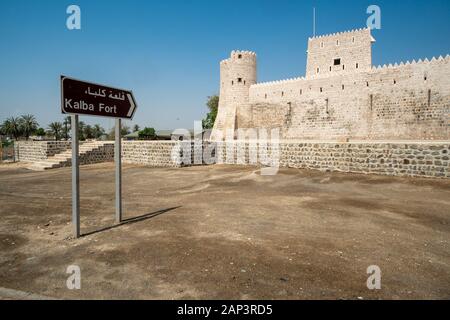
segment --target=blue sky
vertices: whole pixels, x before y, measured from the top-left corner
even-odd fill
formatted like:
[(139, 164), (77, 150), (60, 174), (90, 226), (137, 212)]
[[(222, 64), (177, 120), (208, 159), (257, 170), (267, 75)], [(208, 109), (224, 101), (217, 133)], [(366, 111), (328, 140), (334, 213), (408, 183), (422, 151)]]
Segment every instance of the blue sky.
[[(317, 7), (317, 35), (364, 27), (368, 16), (366, 10), (371, 3), (381, 7), (382, 29), (372, 32), (377, 41), (373, 48), (373, 64), (381, 64), (450, 54), (450, 0), (404, 1), (348, 1), (228, 0), (151, 0), (103, 1), (98, 0), (42, 1), (1, 0), (0, 5), (0, 122), (7, 117), (30, 113), (36, 116), (41, 126), (46, 127), (50, 121), (61, 121), (60, 106), (59, 75), (63, 74), (77, 78), (133, 90), (139, 106), (132, 123), (159, 129), (192, 128), (194, 120), (200, 120), (207, 112), (205, 103), (208, 96), (219, 92), (219, 61), (227, 57), (232, 49), (252, 50), (258, 53), (258, 81), (275, 80), (305, 75), (307, 37), (312, 36), (312, 8)], [(66, 27), (66, 9), (71, 3), (81, 7), (81, 30), (69, 31)], [(108, 129), (113, 122), (99, 118), (82, 117), (83, 121), (93, 124), (99, 122)]]

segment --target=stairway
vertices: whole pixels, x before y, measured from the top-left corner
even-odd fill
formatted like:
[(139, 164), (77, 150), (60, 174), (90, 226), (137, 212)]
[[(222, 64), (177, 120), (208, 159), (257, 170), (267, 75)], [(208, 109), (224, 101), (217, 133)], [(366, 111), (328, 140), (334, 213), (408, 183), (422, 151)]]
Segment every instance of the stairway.
[[(88, 142), (80, 143), (79, 150), (79, 154), (80, 164), (101, 162), (105, 162), (113, 159), (114, 142), (110, 141), (94, 141)], [(42, 171), (50, 169), (71, 166), (72, 150), (71, 148), (60, 153), (43, 160), (31, 163), (27, 168), (27, 169), (35, 171)], [(110, 150), (105, 154), (100, 151), (106, 149)], [(97, 154), (102, 154), (99, 156), (94, 156)]]

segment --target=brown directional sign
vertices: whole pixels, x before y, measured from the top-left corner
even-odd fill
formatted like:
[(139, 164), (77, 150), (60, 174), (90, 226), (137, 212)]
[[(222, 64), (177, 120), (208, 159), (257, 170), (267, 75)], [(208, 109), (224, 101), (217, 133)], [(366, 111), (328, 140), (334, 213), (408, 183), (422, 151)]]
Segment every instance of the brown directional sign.
[(62, 113), (67, 114), (71, 114), (90, 115), (117, 118), (132, 119), (136, 110), (137, 106), (131, 91), (109, 87), (102, 85), (81, 81), (71, 78), (65, 76), (61, 76), (61, 105)]

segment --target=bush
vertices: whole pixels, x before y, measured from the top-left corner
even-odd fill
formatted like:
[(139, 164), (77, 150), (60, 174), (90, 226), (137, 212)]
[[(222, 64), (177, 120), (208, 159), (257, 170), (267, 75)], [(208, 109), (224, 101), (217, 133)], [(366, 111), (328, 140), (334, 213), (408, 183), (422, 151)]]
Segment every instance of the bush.
[(219, 100), (219, 96), (215, 95), (208, 97), (207, 106), (209, 110), (209, 111), (205, 119), (202, 120), (202, 123), (203, 129), (212, 129), (214, 125), (215, 120), (217, 116), (218, 110)]
[(44, 129), (45, 128), (40, 128), (36, 130), (35, 133), (37, 136), (41, 136), (41, 137), (46, 135), (46, 133)]
[(146, 127), (138, 133), (139, 139), (148, 140), (155, 139), (156, 137), (155, 129), (154, 128), (150, 128)]
[(14, 141), (10, 140), (11, 141), (3, 141), (2, 143), (2, 147), (5, 148), (10, 147), (14, 145)]

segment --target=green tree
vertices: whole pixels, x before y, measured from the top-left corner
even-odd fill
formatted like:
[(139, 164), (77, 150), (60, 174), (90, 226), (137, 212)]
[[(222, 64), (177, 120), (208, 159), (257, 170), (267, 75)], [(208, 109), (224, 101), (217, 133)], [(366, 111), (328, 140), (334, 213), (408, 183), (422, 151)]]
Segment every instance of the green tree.
[(46, 135), (46, 133), (44, 129), (45, 128), (38, 128), (35, 132), (36, 135), (42, 137)]
[(54, 122), (50, 123), (48, 127), (49, 127), (49, 132), (54, 136), (56, 141), (60, 140), (62, 131), (63, 130), (63, 126), (61, 122)]
[(140, 131), (140, 129), (139, 125), (135, 124), (137, 125), (134, 125), (133, 130), (133, 132)]
[(2, 130), (7, 136), (12, 137), (17, 141), (21, 135), (21, 122), (20, 118), (16, 117), (10, 117), (3, 122), (2, 126)]
[(138, 136), (139, 134), (139, 139), (148, 140), (152, 140), (156, 138), (156, 133), (154, 128), (151, 128), (145, 127), (143, 130), (139, 131)]
[(217, 115), (219, 103), (219, 96), (215, 95), (207, 97), (209, 98), (206, 104), (209, 110), (205, 119), (202, 120), (202, 125), (204, 129), (212, 129)]
[(98, 139), (105, 134), (105, 130), (98, 124), (95, 124), (93, 127), (93, 135), (95, 139)]
[(30, 135), (37, 130), (38, 126), (38, 123), (33, 115), (29, 114), (25, 115), (22, 115), (20, 119), (21, 133), (25, 136), (26, 140), (28, 140)]
[(84, 129), (84, 137), (87, 139), (93, 139), (94, 137), (94, 133), (93, 129), (91, 125), (86, 125)]

